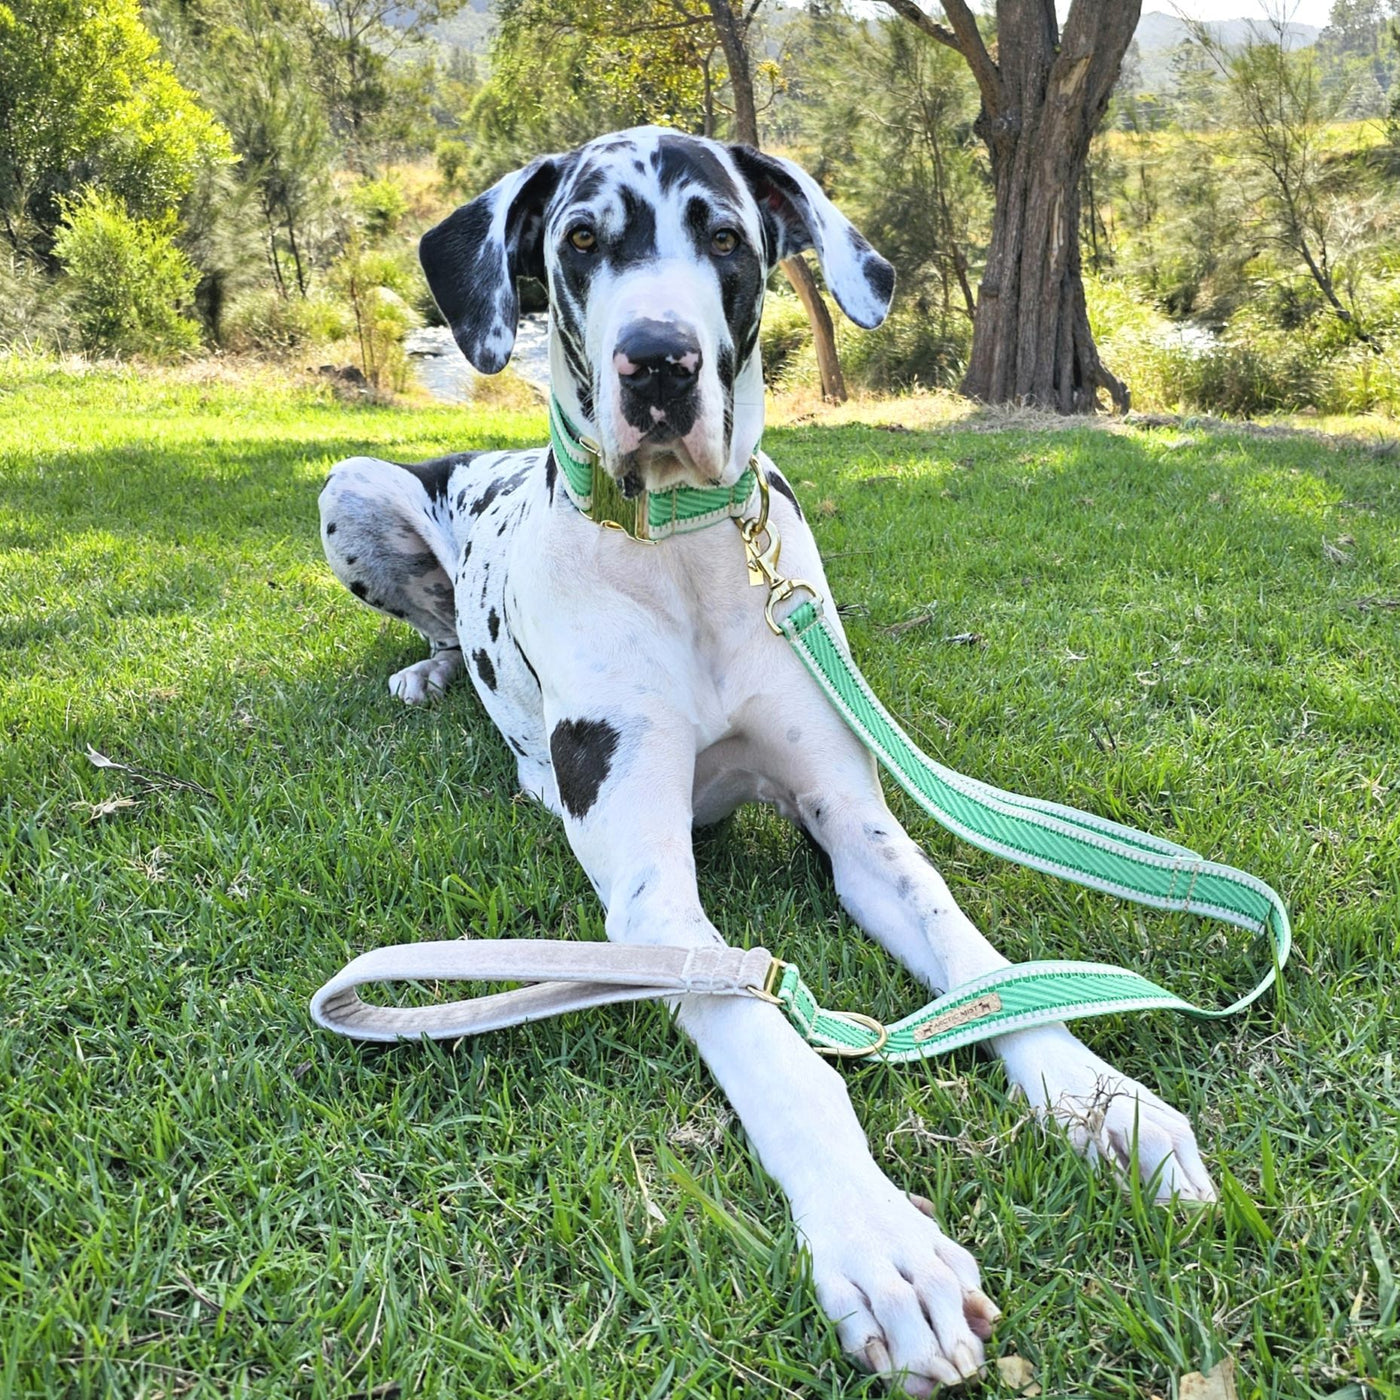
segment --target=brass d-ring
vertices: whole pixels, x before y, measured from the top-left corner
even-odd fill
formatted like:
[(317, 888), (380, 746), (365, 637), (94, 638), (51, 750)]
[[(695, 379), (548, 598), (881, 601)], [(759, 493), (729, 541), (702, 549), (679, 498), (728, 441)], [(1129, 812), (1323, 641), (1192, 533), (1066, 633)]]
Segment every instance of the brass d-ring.
[(860, 1024), (877, 1033), (878, 1039), (868, 1046), (855, 1048), (836, 1046), (814, 1046), (818, 1053), (836, 1058), (859, 1058), (874, 1054), (881, 1050), (888, 1041), (889, 1033), (885, 1025), (874, 1018), (853, 1012), (843, 1012), (839, 1014), (840, 1019)]

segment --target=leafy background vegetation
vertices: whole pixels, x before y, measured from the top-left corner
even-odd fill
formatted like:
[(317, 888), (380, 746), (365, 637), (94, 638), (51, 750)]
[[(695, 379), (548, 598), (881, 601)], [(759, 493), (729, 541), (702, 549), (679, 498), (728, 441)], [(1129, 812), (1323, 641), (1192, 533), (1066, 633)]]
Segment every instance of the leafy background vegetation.
[[(2, 0), (0, 13), (0, 229), (0, 344), (159, 358), (208, 350), (354, 364), (382, 391), (404, 387), (403, 333), (437, 316), (415, 264), (414, 243), (425, 226), (520, 162), (615, 127), (653, 120), (724, 137), (732, 121), (729, 73), (709, 10), (677, 0), (409, 0)], [(1105, 361), (1129, 382), (1137, 407), (1248, 415), (1299, 410), (1393, 413), (1400, 402), (1400, 33), (1395, 0), (1338, 0), (1322, 31), (1265, 20), (1199, 27), (1155, 13), (1144, 17), (1086, 171), (1081, 232), (1091, 311)], [(748, 42), (764, 143), (804, 161), (897, 265), (900, 283), (890, 322), (873, 336), (840, 330), (851, 383), (874, 392), (956, 385), (964, 369), (991, 212), (985, 151), (974, 134), (976, 88), (961, 59), (894, 15), (817, 0), (791, 6), (759, 4)], [(790, 388), (812, 384), (816, 372), (797, 301), (778, 278), (765, 337), (770, 380)], [(93, 260), (99, 235), (114, 253)]]

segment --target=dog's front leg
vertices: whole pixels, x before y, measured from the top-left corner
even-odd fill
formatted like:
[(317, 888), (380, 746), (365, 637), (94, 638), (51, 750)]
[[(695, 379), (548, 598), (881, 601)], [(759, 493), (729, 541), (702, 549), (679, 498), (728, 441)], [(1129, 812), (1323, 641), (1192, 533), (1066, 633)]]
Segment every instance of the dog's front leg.
[[(762, 1163), (784, 1191), (811, 1256), (815, 1287), (845, 1349), (868, 1367), (894, 1378), (909, 1394), (920, 1395), (976, 1374), (997, 1309), (980, 1290), (977, 1264), (886, 1178), (874, 1161), (841, 1077), (805, 1044), (778, 1009), (755, 998), (698, 996), (678, 999), (678, 1018), (736, 1111)], [(606, 906), (608, 938), (626, 943), (699, 947), (723, 941), (699, 901), (691, 836), (695, 733), (687, 721), (654, 712), (625, 718), (565, 717), (551, 722), (551, 752), (570, 841)]]
[[(856, 921), (933, 990), (943, 991), (1008, 965), (1006, 960), (962, 913), (945, 882), (887, 808), (870, 760), (849, 742), (844, 767), (834, 763), (798, 804), (805, 825), (830, 854), (839, 897)], [(1145, 1183), (1153, 1183), (1158, 1199), (1214, 1200), (1215, 1192), (1188, 1119), (1147, 1088), (1100, 1058), (1062, 1024), (1051, 1024), (996, 1037), (991, 1042), (1013, 1085), (1039, 1113), (1058, 1119), (1077, 1149), (1091, 1160), (1108, 1160), (1122, 1176), (1136, 1172)]]

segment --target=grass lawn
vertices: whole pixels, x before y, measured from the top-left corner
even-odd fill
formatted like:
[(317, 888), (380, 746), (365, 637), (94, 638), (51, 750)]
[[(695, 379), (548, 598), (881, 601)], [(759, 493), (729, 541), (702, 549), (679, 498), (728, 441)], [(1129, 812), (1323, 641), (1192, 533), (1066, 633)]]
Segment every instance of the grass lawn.
[[(656, 1006), (597, 1012), (445, 1047), (361, 1048), (311, 1029), (306, 999), (349, 955), (388, 941), (469, 934), (600, 938), (600, 911), (554, 819), (513, 792), (513, 763), (467, 688), (419, 712), (388, 696), (386, 676), (422, 651), (416, 637), (359, 606), (321, 562), (314, 499), (330, 462), (360, 450), (401, 458), (542, 439), (542, 415), (353, 406), (280, 382), (10, 367), (0, 407), (0, 1396), (846, 1396), (880, 1392), (844, 1362), (810, 1294), (784, 1211), (691, 1050)], [(1001, 1071), (972, 1051), (919, 1068), (851, 1068), (847, 1078), (878, 1157), (896, 1181), (933, 1198), (1005, 1311), (993, 1352), (1029, 1358), (1046, 1395), (1173, 1399), (1180, 1375), (1235, 1357), (1242, 1396), (1400, 1397), (1400, 611), (1400, 457), (1382, 447), (1194, 428), (888, 432), (856, 424), (775, 428), (766, 444), (804, 496), (871, 684), (939, 758), (996, 782), (1145, 826), (1270, 879), (1294, 908), (1298, 944), (1282, 993), (1223, 1026), (1155, 1014), (1088, 1024), (1092, 1046), (1192, 1114), (1224, 1200), (1205, 1212), (1154, 1209), (1097, 1176), (1004, 1099)], [(1060, 955), (1126, 961), (1201, 1001), (1252, 986), (1260, 956), (1244, 934), (1140, 912), (982, 857), (898, 804), (970, 912), (1014, 958)], [(702, 893), (725, 936), (796, 959), (825, 1003), (893, 1018), (919, 1004), (919, 988), (838, 914), (833, 891), (800, 839), (771, 815), (754, 810), (699, 838)], [(87, 748), (168, 779), (93, 766)]]

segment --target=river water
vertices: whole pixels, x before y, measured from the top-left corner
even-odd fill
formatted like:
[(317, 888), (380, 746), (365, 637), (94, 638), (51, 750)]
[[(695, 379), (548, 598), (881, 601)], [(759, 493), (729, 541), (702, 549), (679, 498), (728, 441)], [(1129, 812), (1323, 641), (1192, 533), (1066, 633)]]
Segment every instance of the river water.
[[(446, 327), (427, 327), (408, 332), (404, 344), (417, 380), (434, 398), (447, 403), (465, 403), (470, 401), (477, 374), (467, 362)], [(521, 318), (510, 366), (526, 381), (546, 391), (548, 386), (548, 315), (544, 312), (524, 314)]]

